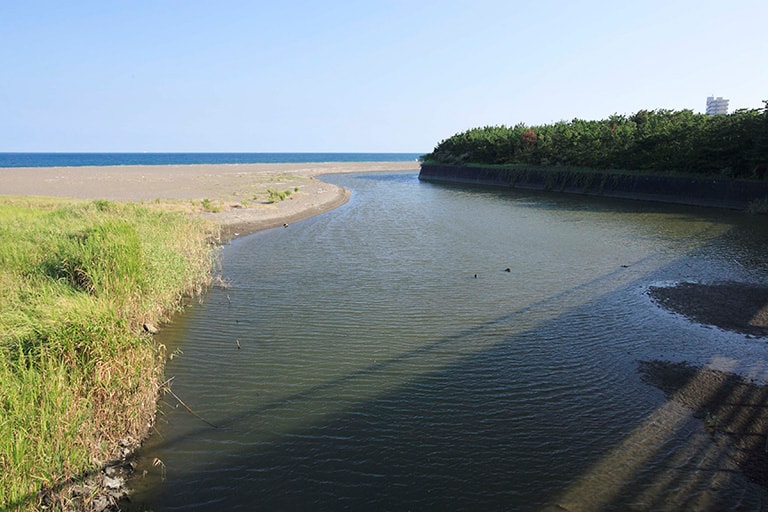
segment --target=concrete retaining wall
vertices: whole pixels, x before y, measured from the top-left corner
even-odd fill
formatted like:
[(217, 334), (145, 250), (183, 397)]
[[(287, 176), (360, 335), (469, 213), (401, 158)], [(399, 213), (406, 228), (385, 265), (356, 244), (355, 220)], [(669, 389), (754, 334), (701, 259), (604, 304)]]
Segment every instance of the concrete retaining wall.
[(670, 177), (636, 174), (619, 174), (608, 172), (539, 167), (494, 168), (478, 166), (469, 167), (434, 164), (422, 164), (419, 179), (426, 181), (490, 186), (526, 190), (543, 190), (594, 196), (599, 196), (733, 209), (746, 209), (756, 201), (768, 201), (768, 182), (761, 182), (705, 178)]

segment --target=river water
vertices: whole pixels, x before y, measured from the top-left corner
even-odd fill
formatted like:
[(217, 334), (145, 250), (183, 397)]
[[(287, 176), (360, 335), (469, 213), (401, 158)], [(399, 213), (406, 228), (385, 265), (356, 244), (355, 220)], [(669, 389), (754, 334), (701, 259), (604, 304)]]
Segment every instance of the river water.
[(164, 328), (158, 338), (174, 355), (165, 369), (175, 393), (197, 416), (165, 394), (155, 432), (138, 455), (131, 505), (135, 510), (445, 510), (753, 509), (768, 502), (767, 491), (711, 457), (703, 424), (640, 378), (638, 361), (663, 360), (707, 364), (764, 382), (768, 376), (767, 341), (692, 323), (657, 307), (646, 294), (646, 287), (680, 280), (768, 282), (768, 225), (767, 219), (734, 212), (550, 194), (462, 188), (423, 183), (411, 172), (327, 176), (323, 179), (354, 191), (347, 205), (307, 221), (237, 239), (222, 250), (223, 282)]

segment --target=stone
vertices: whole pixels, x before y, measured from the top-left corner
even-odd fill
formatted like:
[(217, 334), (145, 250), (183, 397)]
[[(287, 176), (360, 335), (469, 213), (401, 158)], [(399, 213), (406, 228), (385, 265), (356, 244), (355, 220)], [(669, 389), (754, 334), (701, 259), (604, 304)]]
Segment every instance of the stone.
[(124, 479), (121, 477), (111, 477), (107, 475), (104, 475), (103, 480), (104, 487), (108, 489), (115, 490), (122, 488), (124, 484)]

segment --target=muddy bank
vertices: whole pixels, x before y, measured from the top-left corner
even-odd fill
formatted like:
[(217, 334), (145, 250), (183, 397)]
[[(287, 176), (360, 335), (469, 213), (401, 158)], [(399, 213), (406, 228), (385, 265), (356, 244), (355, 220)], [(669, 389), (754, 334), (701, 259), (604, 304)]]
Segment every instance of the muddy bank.
[(669, 287), (655, 286), (649, 287), (648, 295), (661, 306), (684, 316), (690, 320), (702, 324), (715, 326), (727, 330), (757, 336), (768, 336), (768, 286), (734, 282), (724, 282), (705, 284), (683, 282)]
[[(643, 380), (664, 392), (668, 399), (682, 405), (691, 411), (711, 435), (711, 450), (719, 464), (715, 471), (732, 471), (734, 467), (755, 483), (768, 487), (768, 386), (759, 384), (738, 375), (709, 368), (659, 360), (639, 362), (639, 369)], [(706, 284), (684, 282), (671, 286), (653, 286), (648, 289), (649, 296), (662, 307), (679, 314), (694, 322), (752, 336), (768, 337), (768, 286), (735, 282), (722, 282)]]

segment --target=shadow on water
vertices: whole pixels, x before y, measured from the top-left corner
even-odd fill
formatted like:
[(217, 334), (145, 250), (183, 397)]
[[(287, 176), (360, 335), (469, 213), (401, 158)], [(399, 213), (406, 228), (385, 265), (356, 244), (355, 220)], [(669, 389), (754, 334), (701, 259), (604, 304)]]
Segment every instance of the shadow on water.
[[(281, 406), (286, 402), (294, 402), (298, 400), (310, 400), (316, 396), (323, 396), (327, 390), (343, 387), (351, 381), (362, 379), (397, 366), (409, 360), (425, 358), (445, 345), (461, 343), (481, 337), (485, 331), (502, 325), (511, 323), (522, 318), (528, 313), (573, 293), (590, 288), (601, 282), (610, 281), (621, 273), (620, 269), (592, 280), (571, 289), (559, 293), (548, 298), (482, 324), (471, 327), (456, 334), (402, 353), (396, 356), (380, 362), (376, 362), (332, 380), (284, 397), (277, 401), (264, 405), (245, 414), (232, 417), (225, 421), (220, 421), (216, 423), (216, 428), (234, 428), (246, 418), (259, 415)], [(175, 440), (164, 440), (164, 446), (168, 447), (186, 438), (180, 437)], [(199, 431), (190, 433), (188, 437), (193, 437), (208, 429), (202, 427)]]
[(664, 390), (669, 398), (586, 470), (579, 473), (557, 500), (557, 508), (569, 510), (764, 510), (768, 498), (765, 465), (766, 421), (768, 417), (768, 390), (733, 374), (712, 369), (665, 361), (640, 361), (639, 366), (645, 381)]
[[(644, 288), (659, 270), (652, 268), (632, 274), (622, 267), (477, 325), (230, 416), (214, 419), (217, 430), (205, 425), (153, 442), (153, 450), (174, 450), (190, 439), (264, 427), (261, 419), (286, 407), (312, 409), (312, 404), (363, 380), (374, 386), (410, 362), (434, 358), (444, 347), (473, 345), (460, 360), (411, 377), (394, 389), (381, 386), (381, 393), (329, 414), (319, 414), (292, 431), (272, 432), (270, 440), (242, 446), (237, 452), (205, 463), (217, 473), (209, 482), (186, 478), (184, 468), (175, 468), (174, 489), (167, 489), (155, 478), (156, 489), (138, 492), (128, 510), (248, 509), (279, 510), (424, 510), (607, 510), (756, 509), (768, 501), (768, 493), (744, 477), (760, 482), (760, 444), (765, 445), (765, 388), (705, 366), (665, 362), (654, 346), (646, 346), (641, 325), (616, 333), (633, 338), (607, 348), (596, 344), (580, 355), (561, 348), (596, 343), (587, 333), (574, 328), (572, 335), (563, 335), (562, 324), (577, 324), (583, 318), (601, 314), (617, 293)], [(537, 201), (529, 207), (590, 211), (573, 200)], [(567, 297), (605, 288), (613, 290), (570, 308), (564, 307)], [(558, 315), (519, 331), (513, 325), (530, 325), (529, 317), (539, 309), (558, 310)], [(510, 413), (501, 399), (515, 389), (515, 400), (527, 402), (522, 412)], [(571, 432), (595, 432), (595, 439), (571, 445)], [(429, 472), (413, 472), (413, 460), (438, 461)], [(594, 392), (593, 409), (583, 410), (577, 395)], [(632, 318), (605, 318), (605, 329), (610, 330)], [(523, 345), (542, 344), (524, 358), (515, 356)], [(615, 393), (606, 395), (603, 388), (643, 390), (643, 394)], [(491, 414), (477, 410), (498, 400)], [(153, 471), (150, 460), (139, 460), (139, 467)], [(620, 202), (628, 213), (634, 210), (633, 202)], [(631, 266), (643, 269), (645, 261), (639, 258)], [(679, 328), (694, 338), (697, 331)], [(141, 474), (131, 484), (140, 485)]]
[[(678, 352), (671, 354), (645, 338), (643, 322), (627, 317), (611, 318), (609, 305), (618, 295), (644, 289), (662, 274), (648, 258), (639, 258), (626, 268), (613, 270), (477, 325), (237, 413), (213, 420), (222, 431), (264, 430), (268, 437), (206, 462), (199, 476), (174, 467), (173, 490), (161, 484), (147, 494), (146, 504), (158, 510), (197, 509), (333, 510), (474, 509), (507, 510), (681, 510), (758, 509), (768, 498), (749, 469), (758, 444), (765, 443), (763, 387), (744, 388), (712, 376), (734, 374), (710, 369), (700, 357), (695, 365), (664, 360), (690, 358), (700, 327), (676, 324), (659, 313), (659, 321), (668, 322), (670, 338), (680, 336)], [(579, 203), (577, 198), (537, 198), (527, 201), (526, 194), (515, 196), (516, 206), (589, 214), (594, 210), (644, 214), (648, 209), (629, 201)], [(206, 439), (218, 434), (201, 423), (199, 428), (157, 441), (154, 449), (167, 452), (181, 448), (188, 439)], [(317, 405), (359, 383), (381, 391), (325, 411)], [(440, 357), (444, 348), (466, 347), (460, 360), (409, 375), (407, 367), (421, 367), (419, 362)], [(267, 422), (288, 410), (308, 410), (307, 421), (288, 430), (271, 429)], [(610, 336), (592, 338), (581, 320), (601, 315), (606, 333), (614, 331), (622, 340), (602, 345)], [(648, 375), (665, 364), (680, 365), (672, 387)], [(718, 366), (742, 373), (737, 347)], [(714, 234), (702, 213), (702, 238), (741, 236), (728, 231)], [(696, 209), (679, 208), (686, 222), (697, 222)], [(540, 310), (557, 312), (544, 320), (532, 322)], [(382, 181), (413, 178), (372, 176), (358, 179)], [(765, 275), (765, 262), (758, 262), (757, 269), (746, 276)], [(399, 385), (390, 387), (391, 374), (404, 373)], [(723, 404), (738, 404), (740, 413), (729, 413)], [(142, 493), (137, 493), (133, 506), (142, 510)], [(523, 404), (510, 411), (507, 396)], [(593, 434), (575, 442), (574, 432)], [(653, 309), (649, 300), (636, 305)], [(591, 394), (587, 408), (582, 397)], [(419, 467), (413, 460), (430, 462)], [(719, 417), (713, 429), (711, 416)], [(568, 351), (570, 346), (588, 349)]]
[[(731, 374), (685, 364), (653, 361), (639, 334), (638, 342), (620, 362), (603, 360), (596, 346), (593, 360), (556, 359), (545, 345), (540, 359), (517, 361), (509, 355), (532, 338), (563, 344), (583, 341), (556, 339), (562, 331), (556, 325), (601, 311), (600, 302), (611, 301), (610, 293), (530, 329), (500, 338), (456, 363), (412, 378), (409, 383), (321, 419), (323, 436), (318, 436), (314, 425), (279, 434), (261, 449), (248, 448), (235, 456), (210, 463), (227, 483), (202, 489), (199, 482), (184, 483), (183, 475), (171, 503), (161, 499), (151, 505), (162, 510), (201, 509), (330, 510), (479, 509), (488, 510), (693, 510), (752, 509), (768, 501), (768, 493), (745, 477), (766, 485), (760, 465), (767, 461), (760, 451), (766, 444), (766, 389)], [(219, 429), (243, 429), (289, 403), (296, 409), (362, 380), (373, 380), (411, 360), (430, 358), (441, 346), (478, 342), (486, 332), (521, 321), (529, 313), (547, 305), (558, 304), (567, 295), (621, 279), (622, 270), (616, 270), (531, 305), (444, 338), (217, 422)], [(592, 445), (572, 447), (562, 442), (575, 429), (599, 430), (604, 413), (584, 412), (572, 400), (572, 394), (585, 392), (568, 386), (575, 378), (608, 380), (619, 387), (640, 378), (666, 393), (668, 400), (660, 403), (650, 390), (647, 396), (601, 397), (624, 426), (608, 425), (610, 444), (604, 445), (604, 434)], [(492, 423), (473, 407), (530, 380), (530, 414), (514, 416), (499, 408)], [(553, 365), (549, 379), (563, 381), (561, 392), (542, 398), (536, 392), (537, 365)], [(411, 460), (442, 460), (453, 467), (421, 474), (412, 472)], [(204, 426), (175, 438), (165, 438), (159, 445), (167, 451), (190, 437), (207, 436), (211, 430)], [(645, 402), (644, 414), (622, 417), (622, 402)], [(463, 485), (458, 475), (483, 475), (482, 485), (474, 488)], [(503, 377), (490, 386), (481, 378), (463, 378), (485, 372)], [(526, 489), (527, 474), (537, 474), (535, 495)], [(648, 282), (643, 278), (624, 285), (625, 290)], [(144, 509), (139, 495), (131, 510)], [(536, 439), (524, 434), (532, 429), (540, 433)], [(559, 460), (568, 460), (569, 467), (564, 472)], [(460, 438), (449, 432), (462, 431)]]

